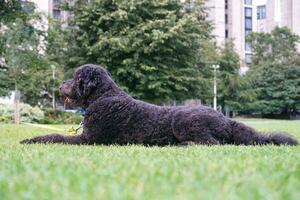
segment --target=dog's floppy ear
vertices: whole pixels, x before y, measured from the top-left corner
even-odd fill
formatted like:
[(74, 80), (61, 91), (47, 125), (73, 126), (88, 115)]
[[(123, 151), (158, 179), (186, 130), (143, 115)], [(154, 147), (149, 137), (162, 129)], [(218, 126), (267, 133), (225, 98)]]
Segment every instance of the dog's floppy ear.
[(87, 73), (83, 74), (80, 74), (77, 81), (78, 86), (77, 89), (78, 94), (82, 97), (88, 97), (90, 94), (97, 86), (100, 82), (100, 77), (96, 70), (92, 70)]
[(89, 96), (89, 95), (96, 87), (98, 83), (99, 82), (97, 78), (90, 80), (85, 80), (83, 86), (83, 96)]

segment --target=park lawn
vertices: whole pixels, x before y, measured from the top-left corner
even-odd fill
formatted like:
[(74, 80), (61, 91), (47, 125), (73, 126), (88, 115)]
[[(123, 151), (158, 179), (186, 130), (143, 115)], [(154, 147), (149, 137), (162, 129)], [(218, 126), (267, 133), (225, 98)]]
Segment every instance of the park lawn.
[[(295, 147), (281, 146), (211, 146), (170, 147), (117, 146), (78, 146), (56, 145), (19, 145), (19, 141), (28, 137), (52, 132), (43, 128), (24, 125), (2, 124), (0, 128), (0, 199), (75, 199), (173, 199), (300, 199), (300, 146)], [(249, 125), (262, 131), (279, 131), (285, 130), (300, 140), (300, 121), (267, 121), (263, 123), (250, 120)], [(56, 129), (65, 129), (70, 126), (63, 126), (55, 125)]]

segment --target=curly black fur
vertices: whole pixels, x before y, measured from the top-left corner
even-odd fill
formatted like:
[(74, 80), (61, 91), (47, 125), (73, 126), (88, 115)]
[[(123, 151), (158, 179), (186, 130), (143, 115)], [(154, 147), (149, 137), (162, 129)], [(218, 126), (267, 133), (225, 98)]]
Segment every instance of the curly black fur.
[(24, 140), (20, 143), (53, 143), (76, 144), (118, 144), (122, 145), (129, 144), (158, 145), (158, 146), (171, 145), (204, 144), (209, 145), (224, 144), (247, 145), (262, 145), (266, 144), (285, 145), (295, 145), (299, 143), (290, 136), (285, 134), (279, 134), (265, 135), (257, 133), (255, 130), (242, 124), (229, 119), (219, 112), (205, 106), (158, 106), (134, 99), (119, 88), (105, 69), (99, 66), (89, 64), (81, 66), (77, 69), (74, 75), (74, 79), (64, 81), (60, 88), (62, 95), (70, 99), (72, 104), (86, 108), (86, 114), (84, 120), (84, 127), (82, 135), (68, 136), (57, 134), (46, 135)]

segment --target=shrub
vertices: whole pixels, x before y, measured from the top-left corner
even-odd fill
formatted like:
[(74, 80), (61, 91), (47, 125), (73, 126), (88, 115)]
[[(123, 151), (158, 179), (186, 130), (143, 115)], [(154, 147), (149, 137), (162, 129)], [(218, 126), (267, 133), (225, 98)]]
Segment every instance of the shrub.
[(0, 123), (8, 123), (12, 122), (12, 120), (5, 116), (0, 115)]
[[(44, 118), (44, 112), (39, 108), (35, 106), (36, 107), (33, 107), (28, 104), (21, 103), (20, 105), (21, 121), (22, 122), (30, 122), (37, 123), (43, 120)], [(13, 121), (14, 117), (14, 105), (12, 104), (0, 104), (0, 122), (8, 122)]]
[(42, 123), (49, 124), (79, 124), (83, 119), (83, 117), (77, 114), (63, 111), (59, 110), (55, 110), (49, 109), (50, 110), (45, 110), (45, 115), (44, 119)]

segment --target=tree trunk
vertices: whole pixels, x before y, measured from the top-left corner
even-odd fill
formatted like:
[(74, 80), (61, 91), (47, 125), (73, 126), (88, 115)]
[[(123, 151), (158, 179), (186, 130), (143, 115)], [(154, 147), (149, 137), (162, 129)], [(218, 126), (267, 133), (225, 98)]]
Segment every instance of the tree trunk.
[(14, 117), (14, 121), (16, 124), (20, 124), (20, 117), (21, 119), (20, 112), (20, 92), (17, 88), (17, 86), (15, 83), (15, 91), (14, 100), (15, 108)]

